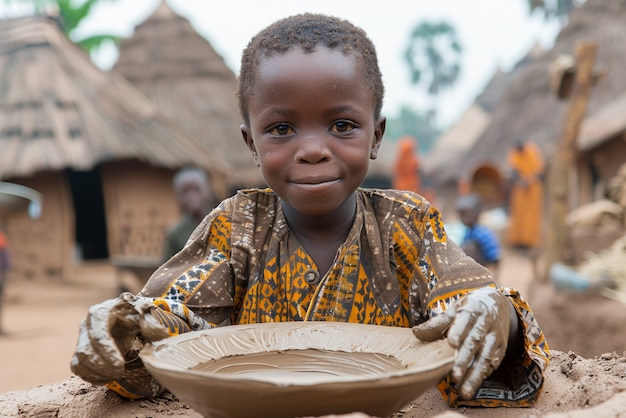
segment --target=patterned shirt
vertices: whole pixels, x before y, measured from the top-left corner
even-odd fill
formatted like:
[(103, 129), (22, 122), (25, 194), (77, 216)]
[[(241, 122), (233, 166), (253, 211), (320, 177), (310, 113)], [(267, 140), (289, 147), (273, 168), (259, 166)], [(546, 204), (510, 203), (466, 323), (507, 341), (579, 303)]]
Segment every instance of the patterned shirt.
[[(347, 238), (340, 247), (329, 271), (321, 277), (313, 260), (302, 247), (287, 225), (279, 199), (271, 190), (242, 190), (212, 211), (194, 232), (185, 248), (155, 272), (139, 295), (151, 298), (160, 309), (158, 315), (174, 334), (221, 325), (289, 321), (341, 321), (411, 328), (444, 311), (472, 289), (496, 285), (489, 271), (464, 254), (457, 245), (447, 239), (440, 213), (416, 193), (392, 190), (358, 189), (355, 220)], [(525, 354), (519, 358), (505, 360), (499, 370), (506, 368), (506, 379), (485, 382), (473, 401), (463, 401), (457, 394), (456, 389), (447, 376), (438, 386), (445, 399), (452, 405), (528, 406), (536, 399), (543, 383), (543, 371), (548, 364), (549, 349), (528, 305), (514, 289), (499, 289), (508, 297), (518, 313), (525, 338)], [(116, 382), (117, 389), (121, 384), (123, 390), (124, 382)]]

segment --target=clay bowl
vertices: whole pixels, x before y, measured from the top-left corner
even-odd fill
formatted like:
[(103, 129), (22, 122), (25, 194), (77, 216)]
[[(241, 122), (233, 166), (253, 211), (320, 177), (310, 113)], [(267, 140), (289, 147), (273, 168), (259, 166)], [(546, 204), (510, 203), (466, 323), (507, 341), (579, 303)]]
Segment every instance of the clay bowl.
[(250, 417), (254, 416), (297, 417), (362, 412), (375, 416), (385, 417), (401, 409), (436, 383), (451, 370), (455, 353), (445, 340), (428, 343), (421, 343), (408, 328), (332, 322), (285, 322), (229, 326), (179, 335), (145, 346), (140, 355), (145, 365), (152, 375), (181, 400), (200, 414), (209, 417)]

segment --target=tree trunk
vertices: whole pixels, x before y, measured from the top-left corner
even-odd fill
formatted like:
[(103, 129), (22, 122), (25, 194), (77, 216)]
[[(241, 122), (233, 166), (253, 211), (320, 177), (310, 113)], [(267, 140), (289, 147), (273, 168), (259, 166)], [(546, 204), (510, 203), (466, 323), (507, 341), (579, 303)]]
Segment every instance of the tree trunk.
[(556, 153), (553, 159), (548, 172), (549, 221), (547, 231), (546, 271), (544, 279), (548, 278), (550, 269), (553, 264), (564, 260), (564, 254), (568, 245), (569, 231), (565, 219), (570, 210), (569, 205), (569, 197), (570, 181), (577, 153), (577, 140), (580, 126), (585, 116), (589, 97), (592, 86), (593, 71), (597, 48), (597, 42), (586, 40), (577, 42), (575, 46), (576, 71), (570, 104), (561, 138), (558, 143)]

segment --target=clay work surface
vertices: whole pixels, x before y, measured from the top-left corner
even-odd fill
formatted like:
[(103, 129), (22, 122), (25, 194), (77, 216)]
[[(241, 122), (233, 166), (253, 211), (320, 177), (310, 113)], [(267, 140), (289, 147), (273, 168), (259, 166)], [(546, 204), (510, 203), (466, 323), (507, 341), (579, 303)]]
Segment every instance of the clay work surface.
[[(169, 394), (157, 399), (131, 402), (121, 400), (118, 396), (103, 389), (86, 384), (77, 378), (70, 378), (69, 362), (76, 342), (79, 323), (90, 305), (109, 297), (117, 296), (116, 270), (104, 264), (93, 264), (79, 268), (76, 277), (62, 282), (48, 282), (12, 278), (6, 288), (2, 322), (5, 334), (0, 336), (0, 405), (0, 416), (55, 416), (74, 417), (93, 416), (160, 417), (183, 416), (197, 418), (201, 416)], [(601, 296), (585, 294), (568, 295), (557, 293), (548, 285), (538, 285), (531, 282), (531, 266), (521, 257), (507, 253), (500, 270), (501, 284), (518, 288), (528, 299), (545, 331), (554, 353), (543, 392), (535, 408), (520, 410), (463, 409), (452, 411), (448, 409), (435, 389), (428, 390), (423, 396), (406, 407), (403, 416), (409, 418), (459, 414), (476, 417), (524, 417), (541, 416), (564, 417), (565, 411), (581, 410), (566, 416), (572, 418), (593, 417), (613, 417), (626, 414), (626, 359), (624, 355), (626, 339), (626, 307), (621, 303)]]

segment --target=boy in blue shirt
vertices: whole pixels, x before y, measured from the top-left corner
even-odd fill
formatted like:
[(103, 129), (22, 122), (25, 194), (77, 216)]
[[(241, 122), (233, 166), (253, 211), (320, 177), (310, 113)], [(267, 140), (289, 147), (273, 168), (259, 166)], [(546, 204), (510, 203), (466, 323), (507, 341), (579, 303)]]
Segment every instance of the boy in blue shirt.
[(466, 254), (472, 257), (478, 262), (492, 271), (495, 275), (501, 255), (501, 248), (500, 243), (496, 235), (489, 227), (479, 224), (479, 218), (482, 211), (482, 205), (479, 197), (474, 194), (470, 194), (459, 197), (457, 201), (457, 210), (461, 221), (466, 227), (465, 233), (462, 241), (460, 245)]

